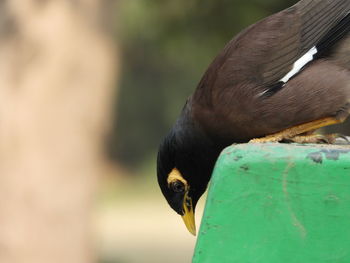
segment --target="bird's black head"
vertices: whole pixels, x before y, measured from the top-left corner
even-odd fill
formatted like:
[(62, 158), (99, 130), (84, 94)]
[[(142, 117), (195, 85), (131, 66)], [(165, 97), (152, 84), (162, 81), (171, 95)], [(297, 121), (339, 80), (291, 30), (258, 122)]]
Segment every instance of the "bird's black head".
[(177, 213), (181, 215), (189, 231), (195, 235), (196, 231), (195, 229), (194, 210), (199, 199), (205, 191), (211, 175), (214, 164), (219, 152), (202, 132), (191, 123), (180, 118), (171, 131), (164, 139), (159, 148), (157, 163), (157, 170), (158, 182), (162, 192), (168, 203)]

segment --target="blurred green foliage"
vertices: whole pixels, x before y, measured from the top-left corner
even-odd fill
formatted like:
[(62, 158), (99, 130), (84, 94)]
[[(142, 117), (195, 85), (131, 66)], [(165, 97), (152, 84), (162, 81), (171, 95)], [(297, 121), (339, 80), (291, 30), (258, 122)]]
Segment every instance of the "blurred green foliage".
[(122, 75), (116, 109), (117, 114), (108, 142), (109, 153), (111, 157), (130, 167), (136, 167), (155, 156), (159, 142), (175, 121), (187, 97), (192, 93), (208, 65), (231, 38), (245, 27), (267, 16), (294, 4), (297, 0), (175, 0), (120, 0), (118, 40), (121, 44), (122, 56)]

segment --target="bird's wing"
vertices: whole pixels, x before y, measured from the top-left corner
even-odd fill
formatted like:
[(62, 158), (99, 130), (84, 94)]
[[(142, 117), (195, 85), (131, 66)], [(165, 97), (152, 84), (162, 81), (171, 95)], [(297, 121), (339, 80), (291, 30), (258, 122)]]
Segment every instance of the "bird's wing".
[(287, 80), (295, 62), (309, 52), (313, 56), (316, 51), (311, 49), (320, 43), (324, 52), (342, 33), (344, 25), (350, 28), (350, 19), (343, 21), (350, 12), (350, 0), (302, 0), (293, 6), (267, 18), (249, 27), (228, 43), (222, 52), (212, 63), (203, 77), (195, 93), (195, 98), (211, 103), (212, 99), (225, 93), (229, 89), (249, 85), (263, 92), (269, 89), (274, 89), (274, 85), (283, 79)]
[(276, 32), (279, 36), (275, 43), (269, 43), (273, 48), (265, 54), (264, 61), (260, 71), (263, 84), (273, 83), (283, 78), (291, 69), (295, 62), (315, 46), (323, 42), (323, 47), (325, 48), (336, 39), (336, 35), (332, 37), (332, 33), (336, 34), (338, 30), (337, 26), (344, 17), (349, 13), (350, 7), (350, 0), (305, 0), (300, 2), (291, 8), (284, 11), (287, 13), (291, 12), (291, 16), (281, 17), (277, 16), (277, 20), (281, 20), (282, 25), (281, 29)]

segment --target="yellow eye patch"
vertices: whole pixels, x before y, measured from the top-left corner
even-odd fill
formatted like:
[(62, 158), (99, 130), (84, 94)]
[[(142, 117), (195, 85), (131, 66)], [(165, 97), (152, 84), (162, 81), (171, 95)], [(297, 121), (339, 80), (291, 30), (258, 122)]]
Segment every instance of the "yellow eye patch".
[(182, 177), (181, 173), (175, 168), (173, 168), (171, 172), (169, 174), (167, 180), (168, 185), (169, 185), (173, 182), (178, 181), (182, 182), (185, 186), (186, 191), (188, 189), (188, 185), (186, 180)]

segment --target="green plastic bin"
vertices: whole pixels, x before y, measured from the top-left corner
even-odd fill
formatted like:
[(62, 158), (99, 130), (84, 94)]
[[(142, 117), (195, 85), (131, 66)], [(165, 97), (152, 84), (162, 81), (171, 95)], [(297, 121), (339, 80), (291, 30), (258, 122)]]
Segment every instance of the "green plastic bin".
[(224, 263), (228, 262), (251, 263), (350, 263), (350, 146), (281, 144), (272, 143), (270, 144), (246, 144), (234, 145), (225, 149), (221, 154), (216, 164), (210, 185), (204, 213), (193, 258), (193, 263)]

